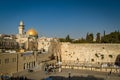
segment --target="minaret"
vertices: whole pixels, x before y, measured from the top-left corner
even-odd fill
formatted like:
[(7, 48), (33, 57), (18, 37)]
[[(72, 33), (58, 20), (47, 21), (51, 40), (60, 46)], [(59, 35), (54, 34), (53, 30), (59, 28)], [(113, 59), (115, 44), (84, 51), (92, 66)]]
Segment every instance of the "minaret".
[(23, 21), (20, 21), (19, 28), (18, 26), (19, 32), (19, 34), (23, 34), (24, 32), (24, 25)]

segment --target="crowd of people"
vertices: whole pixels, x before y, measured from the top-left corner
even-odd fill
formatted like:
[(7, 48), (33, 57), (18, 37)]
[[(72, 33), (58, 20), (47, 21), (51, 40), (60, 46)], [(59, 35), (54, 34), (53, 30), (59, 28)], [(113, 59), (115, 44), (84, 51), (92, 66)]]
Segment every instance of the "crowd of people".
[(59, 68), (57, 65), (51, 64), (46, 64), (44, 70), (46, 74), (50, 73), (51, 72), (56, 72), (56, 69)]
[(31, 80), (29, 79), (25, 76), (16, 76), (18, 77), (11, 76), (1, 75), (1, 80)]

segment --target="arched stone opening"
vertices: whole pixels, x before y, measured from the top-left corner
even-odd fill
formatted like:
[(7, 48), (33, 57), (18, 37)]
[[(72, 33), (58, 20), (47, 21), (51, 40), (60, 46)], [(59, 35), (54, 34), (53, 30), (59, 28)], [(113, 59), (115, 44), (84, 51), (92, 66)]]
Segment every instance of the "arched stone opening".
[(116, 58), (115, 65), (120, 66), (120, 53)]

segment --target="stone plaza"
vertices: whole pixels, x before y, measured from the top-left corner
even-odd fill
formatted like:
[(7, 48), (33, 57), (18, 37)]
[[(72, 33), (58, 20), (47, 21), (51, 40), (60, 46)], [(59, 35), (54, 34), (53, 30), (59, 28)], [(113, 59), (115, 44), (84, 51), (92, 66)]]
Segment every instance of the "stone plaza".
[(112, 73), (109, 75), (108, 76), (109, 72), (100, 72), (96, 71), (84, 70), (70, 69), (62, 69), (62, 72), (57, 72), (59, 71), (48, 73), (47, 75), (42, 69), (41, 71), (31, 72), (25, 71), (14, 74), (14, 76), (25, 76), (29, 79), (34, 80), (49, 80), (46, 78), (51, 77), (52, 79), (53, 80), (120, 80), (120, 73)]

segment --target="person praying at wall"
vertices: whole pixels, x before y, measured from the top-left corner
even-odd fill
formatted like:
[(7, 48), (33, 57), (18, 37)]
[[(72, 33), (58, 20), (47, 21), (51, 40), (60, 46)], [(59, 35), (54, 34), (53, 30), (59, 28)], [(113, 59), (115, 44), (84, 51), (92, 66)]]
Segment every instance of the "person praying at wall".
[(110, 76), (112, 72), (111, 70), (108, 74), (108, 76)]
[(70, 80), (71, 78), (71, 72), (69, 72), (68, 80), (69, 79)]
[(48, 73), (48, 69), (46, 65), (45, 70), (46, 75)]

